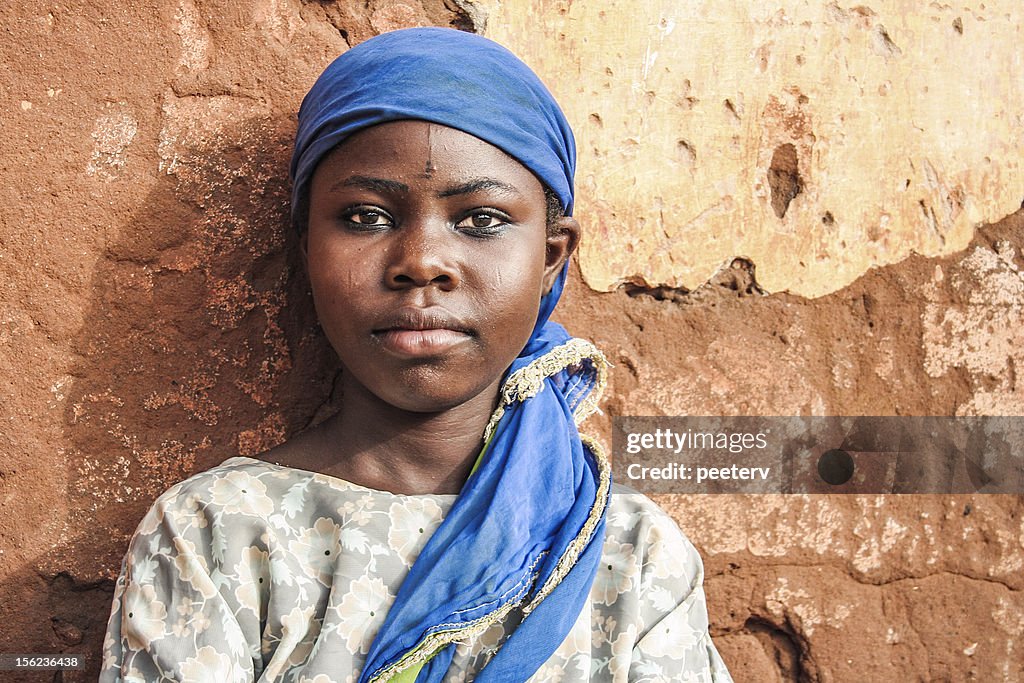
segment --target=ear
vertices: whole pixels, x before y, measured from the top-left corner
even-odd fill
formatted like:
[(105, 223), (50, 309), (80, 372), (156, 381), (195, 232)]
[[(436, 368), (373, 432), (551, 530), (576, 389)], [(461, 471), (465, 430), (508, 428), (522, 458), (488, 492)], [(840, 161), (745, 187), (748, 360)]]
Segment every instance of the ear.
[(554, 284), (564, 265), (578, 246), (581, 234), (581, 227), (575, 219), (569, 216), (562, 216), (547, 230), (544, 281), (544, 293), (548, 292)]

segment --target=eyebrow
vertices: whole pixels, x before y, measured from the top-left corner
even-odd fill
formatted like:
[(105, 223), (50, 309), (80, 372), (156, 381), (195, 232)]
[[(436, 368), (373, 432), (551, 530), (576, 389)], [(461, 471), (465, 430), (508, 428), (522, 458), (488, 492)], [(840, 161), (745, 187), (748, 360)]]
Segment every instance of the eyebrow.
[(334, 184), (330, 189), (333, 191), (343, 187), (355, 187), (384, 194), (408, 193), (409, 189), (408, 185), (397, 181), (380, 178), (358, 175), (354, 175)]
[(450, 197), (458, 195), (470, 194), (484, 190), (497, 190), (502, 193), (520, 195), (522, 194), (519, 189), (514, 186), (504, 182), (489, 178), (477, 178), (458, 185), (454, 186), (439, 193), (438, 197)]
[[(409, 186), (398, 181), (381, 178), (359, 175), (353, 175), (332, 185), (329, 191), (334, 191), (343, 187), (355, 187), (384, 194), (396, 194), (409, 192)], [(449, 188), (438, 193), (439, 197), (443, 198), (474, 193), (486, 190), (496, 190), (502, 193), (518, 195), (522, 194), (518, 188), (513, 185), (491, 178), (476, 178)]]

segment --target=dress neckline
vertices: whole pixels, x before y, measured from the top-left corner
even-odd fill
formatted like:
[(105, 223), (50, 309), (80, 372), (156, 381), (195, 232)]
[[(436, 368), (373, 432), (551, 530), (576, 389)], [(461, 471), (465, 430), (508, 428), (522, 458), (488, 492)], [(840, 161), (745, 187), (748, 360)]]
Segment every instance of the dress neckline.
[(229, 458), (221, 463), (222, 466), (237, 461), (255, 464), (279, 471), (289, 472), (312, 479), (326, 480), (330, 484), (369, 494), (383, 495), (403, 499), (416, 499), (429, 498), (439, 501), (454, 502), (459, 494), (401, 494), (383, 490), (375, 489), (357, 484), (336, 476), (286, 465), (282, 465), (251, 457), (242, 455)]

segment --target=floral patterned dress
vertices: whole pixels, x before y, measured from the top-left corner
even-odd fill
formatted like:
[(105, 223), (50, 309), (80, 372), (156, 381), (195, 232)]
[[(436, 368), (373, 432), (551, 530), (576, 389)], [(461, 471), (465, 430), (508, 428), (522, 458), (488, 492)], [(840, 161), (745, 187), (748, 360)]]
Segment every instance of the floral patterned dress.
[[(345, 683), (356, 681), (371, 643), (406, 573), (455, 500), (455, 495), (398, 495), (366, 488), (331, 477), (238, 456), (170, 488), (155, 502), (133, 537), (117, 583), (105, 643), (101, 682), (126, 681)], [(702, 582), (703, 568), (697, 552), (666, 514), (641, 494), (615, 488), (610, 502), (602, 563), (587, 604), (567, 638), (530, 682), (636, 681), (732, 681), (710, 638)], [(476, 639), (459, 645), (445, 681), (471, 681), (522, 617), (514, 614)]]

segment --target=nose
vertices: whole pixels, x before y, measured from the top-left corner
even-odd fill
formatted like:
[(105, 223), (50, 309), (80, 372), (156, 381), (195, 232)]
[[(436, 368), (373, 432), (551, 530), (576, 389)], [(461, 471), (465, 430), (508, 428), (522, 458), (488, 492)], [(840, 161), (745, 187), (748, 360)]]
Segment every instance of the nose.
[(461, 280), (458, 269), (455, 264), (455, 255), (451, 245), (446, 245), (446, 238), (451, 231), (447, 226), (431, 225), (427, 220), (411, 225), (407, 225), (394, 232), (395, 238), (390, 250), (391, 257), (384, 273), (387, 286), (397, 289), (434, 285), (443, 290), (448, 291), (458, 286)]

